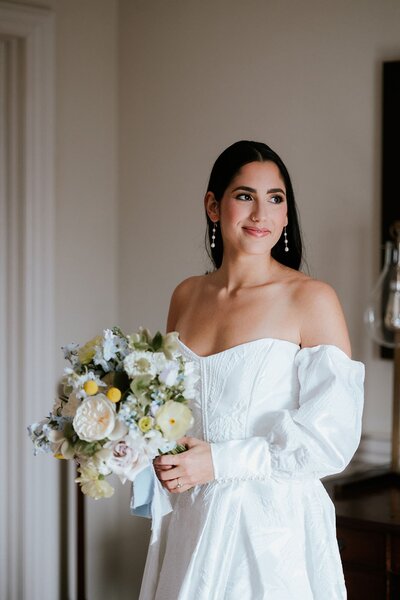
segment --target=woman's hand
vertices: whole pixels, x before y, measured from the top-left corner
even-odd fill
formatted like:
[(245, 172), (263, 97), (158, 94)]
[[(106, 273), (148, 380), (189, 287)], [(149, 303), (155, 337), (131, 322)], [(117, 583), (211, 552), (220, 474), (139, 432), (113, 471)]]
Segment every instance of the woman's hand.
[(211, 447), (208, 442), (192, 437), (183, 437), (176, 443), (187, 445), (188, 451), (174, 455), (168, 454), (156, 457), (153, 462), (156, 474), (161, 483), (169, 492), (176, 493), (184, 492), (196, 485), (206, 483), (215, 479), (211, 451)]

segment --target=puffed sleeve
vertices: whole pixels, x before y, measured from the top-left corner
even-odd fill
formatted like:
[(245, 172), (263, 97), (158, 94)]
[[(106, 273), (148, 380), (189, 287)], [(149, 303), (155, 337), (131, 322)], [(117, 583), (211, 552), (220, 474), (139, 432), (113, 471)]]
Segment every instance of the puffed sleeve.
[(299, 381), (299, 391), (298, 408), (275, 411), (272, 429), (265, 432), (265, 436), (211, 443), (212, 458), (216, 480), (228, 481), (233, 479), (274, 478), (319, 478), (341, 472), (351, 460), (360, 442), (364, 393), (365, 368), (363, 363), (351, 359), (340, 349), (332, 344), (300, 349), (294, 359)]

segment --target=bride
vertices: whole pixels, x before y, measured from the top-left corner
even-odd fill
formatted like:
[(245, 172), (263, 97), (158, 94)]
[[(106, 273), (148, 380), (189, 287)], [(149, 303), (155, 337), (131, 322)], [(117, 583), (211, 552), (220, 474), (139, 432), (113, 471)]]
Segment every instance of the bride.
[(341, 600), (347, 597), (336, 537), (334, 507), (321, 482), (321, 477), (342, 471), (350, 461), (360, 441), (363, 400), (364, 364), (352, 359), (349, 337), (341, 305), (332, 286), (301, 273), (302, 243), (293, 191), (288, 171), (279, 156), (264, 143), (240, 141), (227, 148), (214, 163), (204, 201), (212, 260), (216, 269), (205, 275), (189, 277), (177, 286), (171, 299), (166, 331), (178, 331), (181, 354), (200, 365), (199, 404), (193, 407), (196, 423), (182, 442), (189, 448), (184, 454), (159, 456), (153, 461), (157, 476), (173, 500), (174, 510), (163, 518), (161, 536), (149, 549), (139, 600)]

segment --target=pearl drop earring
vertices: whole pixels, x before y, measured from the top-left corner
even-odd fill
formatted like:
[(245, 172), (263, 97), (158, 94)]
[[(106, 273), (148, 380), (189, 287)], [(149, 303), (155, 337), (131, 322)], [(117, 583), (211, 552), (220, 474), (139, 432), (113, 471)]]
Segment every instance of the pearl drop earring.
[(287, 236), (286, 225), (284, 228), (284, 238), (285, 248), (285, 252), (289, 252), (288, 242), (287, 240)]
[(216, 234), (215, 236), (217, 223), (215, 221), (213, 224), (212, 234), (211, 238), (212, 236), (211, 248), (215, 248), (215, 240)]

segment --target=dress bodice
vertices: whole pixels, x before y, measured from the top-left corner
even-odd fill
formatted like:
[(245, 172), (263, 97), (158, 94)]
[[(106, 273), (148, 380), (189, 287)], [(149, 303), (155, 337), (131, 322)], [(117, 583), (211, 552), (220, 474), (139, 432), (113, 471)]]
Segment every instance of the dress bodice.
[(272, 338), (261, 338), (232, 347), (225, 350), (205, 357), (199, 356), (178, 339), (185, 359), (196, 362), (200, 370), (199, 390), (198, 399), (193, 407), (195, 422), (193, 427), (188, 434), (213, 442), (221, 442), (225, 440), (239, 439), (265, 434), (269, 427), (271, 417), (276, 410), (297, 408), (298, 404), (299, 383), (294, 359), (300, 348), (297, 344), (284, 340)]
[(272, 476), (293, 478), (304, 477), (321, 477), (343, 470), (353, 455), (360, 441), (363, 403), (364, 364), (351, 358), (336, 346), (326, 344), (303, 348), (285, 340), (273, 338), (263, 338), (247, 342), (205, 357), (199, 356), (179, 340), (185, 358), (196, 362), (200, 370), (198, 397), (193, 407), (195, 423), (188, 435), (202, 438), (211, 443), (216, 478), (229, 479), (242, 468), (242, 474), (268, 478)]

